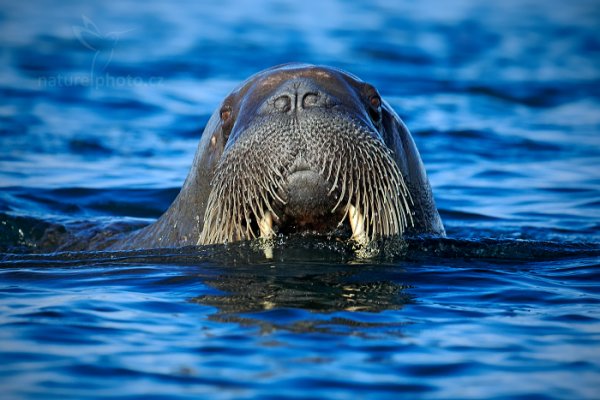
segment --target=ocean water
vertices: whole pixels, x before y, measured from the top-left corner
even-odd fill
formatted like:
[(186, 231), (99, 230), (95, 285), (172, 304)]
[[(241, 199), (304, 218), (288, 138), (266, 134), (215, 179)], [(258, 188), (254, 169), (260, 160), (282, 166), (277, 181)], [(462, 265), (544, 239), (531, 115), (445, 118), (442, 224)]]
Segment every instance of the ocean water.
[[(405, 398), (594, 399), (600, 392), (600, 17), (597, 1), (440, 1), (286, 1), (147, 2), (33, 1), (0, 4), (0, 389), (2, 399), (168, 398), (177, 399), (325, 398), (330, 399)], [(108, 252), (85, 251), (85, 241), (109, 231), (131, 229), (157, 219), (175, 197), (190, 167), (203, 127), (222, 98), (242, 80), (264, 68), (291, 60), (340, 67), (374, 84), (406, 122), (420, 150), (448, 236), (444, 238), (410, 238), (399, 248), (370, 259), (359, 259), (345, 244), (320, 238), (278, 237), (273, 259), (266, 259), (260, 246), (252, 242), (194, 248)]]

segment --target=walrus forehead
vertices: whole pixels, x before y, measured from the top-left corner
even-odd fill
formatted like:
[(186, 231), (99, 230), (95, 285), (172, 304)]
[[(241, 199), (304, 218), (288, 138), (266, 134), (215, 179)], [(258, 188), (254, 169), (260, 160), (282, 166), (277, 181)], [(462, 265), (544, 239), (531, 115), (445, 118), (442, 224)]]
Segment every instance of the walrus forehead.
[(297, 67), (280, 69), (267, 74), (262, 79), (258, 79), (256, 83), (258, 86), (267, 87), (276, 87), (287, 80), (300, 77), (307, 78), (307, 77), (318, 81), (325, 81), (338, 80), (337, 74), (332, 70), (327, 68), (315, 66), (308, 66), (299, 68)]
[(356, 100), (357, 93), (364, 84), (360, 79), (343, 71), (328, 67), (305, 64), (287, 64), (258, 73), (250, 78), (240, 86), (238, 90), (234, 91), (234, 96), (242, 101), (251, 99), (253, 105), (266, 98), (270, 95), (289, 82), (294, 80), (301, 79), (309, 80), (313, 82), (329, 94), (338, 96), (349, 100), (351, 99)]
[[(260, 131), (260, 127), (272, 126), (301, 121), (305, 128), (308, 119), (322, 123), (334, 119), (351, 120), (365, 128), (373, 136), (378, 136), (379, 132), (371, 120), (368, 108), (368, 98), (375, 89), (370, 85), (343, 71), (328, 67), (300, 64), (289, 64), (260, 72), (251, 77), (229, 96), (224, 101), (221, 109), (225, 108), (231, 110), (233, 123), (228, 134), (228, 148), (248, 131)], [(276, 108), (275, 103), (280, 98), (294, 99), (302, 90), (305, 96), (309, 92), (317, 95), (321, 100), (319, 107), (312, 107), (301, 115), (281, 111)]]

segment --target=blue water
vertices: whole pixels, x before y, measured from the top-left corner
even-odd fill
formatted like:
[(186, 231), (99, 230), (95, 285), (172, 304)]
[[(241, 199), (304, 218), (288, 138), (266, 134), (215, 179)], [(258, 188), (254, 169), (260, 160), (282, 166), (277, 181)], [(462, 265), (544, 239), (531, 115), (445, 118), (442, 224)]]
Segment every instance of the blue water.
[[(414, 2), (241, 1), (160, 3), (153, 2), (32, 1), (3, 3), (0, 8), (0, 390), (3, 399), (162, 398), (183, 399), (318, 398), (339, 399), (394, 398), (512, 398), (551, 399), (596, 398), (600, 392), (600, 27), (600, 7), (593, 1), (548, 2), (539, 0), (491, 2), (434, 0)], [(104, 234), (139, 227), (158, 217), (173, 200), (189, 169), (203, 126), (222, 98), (242, 80), (264, 68), (293, 60), (342, 67), (375, 85), (407, 123), (420, 149), (448, 235), (447, 239), (415, 238), (373, 259), (358, 259), (344, 244), (309, 238), (279, 238), (270, 261), (255, 243), (119, 253), (85, 251), (85, 243)]]

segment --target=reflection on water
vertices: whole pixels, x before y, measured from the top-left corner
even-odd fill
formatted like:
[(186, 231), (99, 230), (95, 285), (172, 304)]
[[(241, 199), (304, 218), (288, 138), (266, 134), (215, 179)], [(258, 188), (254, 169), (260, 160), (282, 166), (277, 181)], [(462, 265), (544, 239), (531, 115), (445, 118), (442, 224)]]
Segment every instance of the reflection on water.
[[(385, 261), (353, 261), (350, 251), (335, 244), (299, 239), (274, 249), (274, 259), (266, 260), (259, 247), (246, 244), (140, 252), (6, 255), (0, 264), (2, 341), (0, 377), (4, 389), (21, 397), (45, 397), (49, 393), (67, 392), (76, 397), (89, 397), (89, 388), (98, 388), (93, 397), (111, 397), (115, 385), (120, 385), (120, 396), (146, 397), (150, 386), (157, 397), (172, 397), (175, 390), (183, 391), (177, 398), (211, 395), (217, 390), (223, 398), (239, 398), (240, 391), (256, 396), (291, 396), (308, 391), (320, 397), (395, 397), (399, 391), (408, 395), (464, 397), (464, 387), (455, 381), (469, 382), (480, 398), (494, 393), (513, 396), (560, 391), (593, 398), (597, 362), (588, 349), (596, 347), (600, 317), (598, 289), (600, 250), (591, 248), (554, 249), (555, 256), (548, 262), (510, 258), (493, 258), (500, 252), (488, 243), (471, 243), (471, 254), (460, 258), (449, 242), (435, 243), (419, 240), (409, 244), (405, 256)], [(489, 384), (489, 376), (513, 382), (509, 387)], [(507, 249), (512, 244), (506, 241), (495, 246)], [(518, 379), (525, 370), (529, 379)]]
[[(217, 306), (222, 314), (253, 312), (283, 308), (298, 308), (313, 311), (327, 312), (342, 311), (364, 311), (373, 312), (398, 309), (410, 299), (402, 294), (403, 287), (390, 282), (368, 280), (368, 271), (348, 271), (349, 267), (336, 271), (307, 273), (304, 265), (285, 264), (283, 275), (275, 265), (244, 274), (237, 271), (233, 276), (225, 273), (216, 277), (214, 281), (206, 283), (227, 294), (220, 296), (199, 296), (192, 300), (202, 304)], [(300, 265), (301, 275), (290, 274), (287, 270), (295, 270)], [(327, 270), (331, 268), (319, 268)]]
[[(216, 307), (217, 313), (210, 316), (212, 320), (224, 322), (234, 322), (249, 326), (258, 326), (262, 332), (270, 332), (276, 330), (283, 330), (301, 334), (310, 332), (367, 335), (371, 327), (381, 334), (393, 329), (395, 333), (402, 324), (382, 321), (374, 322), (359, 321), (352, 317), (354, 312), (374, 313), (401, 309), (403, 305), (411, 301), (411, 296), (404, 292), (403, 285), (390, 281), (390, 274), (383, 265), (357, 266), (309, 262), (307, 263), (291, 263), (254, 266), (247, 268), (230, 268), (205, 281), (207, 285), (218, 290), (219, 294), (205, 294), (190, 299), (195, 303)], [(394, 267), (394, 276), (402, 273)]]
[[(404, 253), (373, 260), (356, 259), (351, 248), (336, 242), (298, 237), (275, 245), (272, 259), (266, 259), (261, 246), (245, 243), (206, 247), (144, 251), (4, 255), (0, 263), (2, 340), (0, 378), (6, 391), (25, 398), (67, 392), (76, 397), (89, 397), (89, 388), (99, 388), (93, 397), (115, 396), (111, 388), (121, 384), (120, 395), (133, 397), (146, 396), (149, 385), (157, 397), (173, 397), (174, 390), (184, 391), (178, 398), (212, 395), (217, 390), (223, 398), (239, 398), (240, 391), (256, 396), (286, 397), (306, 391), (321, 397), (394, 397), (399, 393), (462, 398), (465, 389), (455, 381), (469, 382), (479, 394), (520, 395), (558, 390), (592, 398), (597, 362), (587, 349), (597, 346), (600, 297), (598, 291), (600, 249), (596, 246), (514, 241), (457, 241), (453, 239), (414, 239), (405, 244)], [(509, 387), (490, 385), (489, 376), (513, 382)], [(539, 261), (535, 255), (546, 252), (548, 261)], [(518, 379), (524, 370), (531, 379)]]

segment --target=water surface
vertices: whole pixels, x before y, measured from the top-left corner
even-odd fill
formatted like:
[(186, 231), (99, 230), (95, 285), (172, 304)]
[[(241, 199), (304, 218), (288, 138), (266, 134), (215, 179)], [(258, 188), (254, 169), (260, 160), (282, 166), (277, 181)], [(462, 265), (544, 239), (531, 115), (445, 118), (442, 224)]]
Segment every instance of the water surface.
[[(473, 1), (373, 2), (226, 1), (213, 4), (144, 2), (113, 3), (32, 1), (0, 6), (0, 292), (0, 385), (4, 398), (353, 398), (544, 398), (595, 398), (600, 390), (600, 50), (600, 10), (594, 1), (573, 1), (563, 4), (528, 0), (496, 4)], [(153, 221), (168, 207), (186, 176), (204, 125), (222, 98), (242, 80), (264, 68), (294, 60), (344, 68), (376, 86), (410, 127), (425, 164), (449, 238), (415, 238), (372, 259), (360, 259), (343, 243), (311, 238), (278, 238), (271, 261), (255, 243), (207, 247), (124, 252), (87, 252), (79, 243), (107, 231), (130, 229)], [(71, 239), (70, 252), (51, 252)]]

